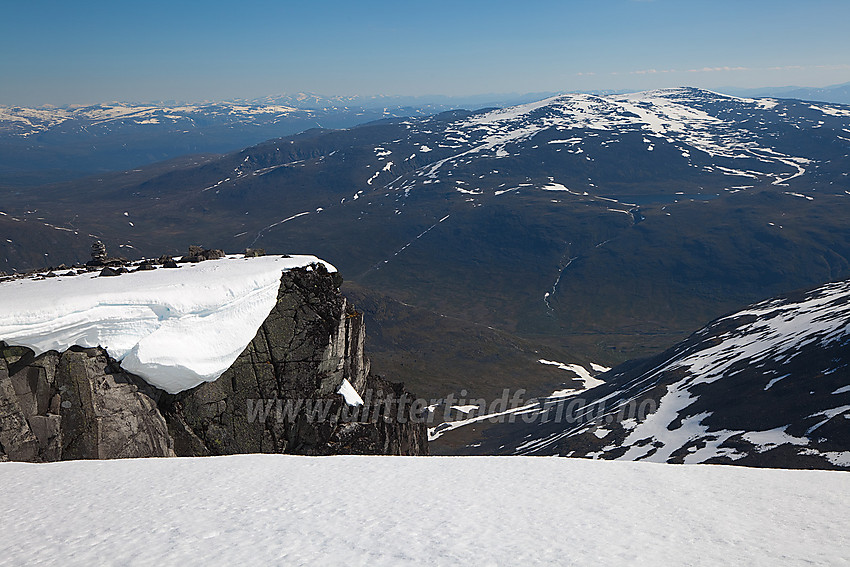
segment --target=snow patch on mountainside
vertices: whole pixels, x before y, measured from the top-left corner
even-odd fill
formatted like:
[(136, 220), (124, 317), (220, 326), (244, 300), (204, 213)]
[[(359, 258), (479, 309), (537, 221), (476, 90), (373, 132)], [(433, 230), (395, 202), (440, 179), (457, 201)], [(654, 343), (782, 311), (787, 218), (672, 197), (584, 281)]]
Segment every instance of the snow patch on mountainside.
[[(552, 403), (567, 398), (574, 397), (587, 390), (605, 383), (585, 367), (576, 363), (565, 363), (538, 358), (537, 363), (556, 367), (560, 370), (567, 371), (583, 382), (580, 387), (565, 387), (554, 391), (547, 396), (540, 399), (531, 399), (526, 403), (508, 408), (504, 408), (488, 413), (487, 406), (469, 405), (455, 405), (449, 407), (467, 415), (459, 419), (450, 419), (428, 429), (428, 435), (429, 441), (433, 441), (452, 431), (487, 420), (495, 420), (504, 416), (525, 416), (533, 420), (547, 413)], [(593, 372), (605, 372), (611, 368), (594, 363), (589, 363)], [(443, 405), (442, 401), (429, 407), (431, 412)], [(444, 417), (452, 413), (444, 412)], [(495, 407), (492, 403), (491, 410)]]
[(8, 344), (30, 347), (37, 355), (50, 350), (63, 351), (73, 346), (105, 348), (128, 371), (138, 375), (156, 387), (174, 393), (217, 379), (235, 360), (253, 338), (275, 304), (282, 271), (322, 263), (330, 272), (336, 269), (313, 256), (269, 256), (254, 258), (232, 257), (185, 265), (180, 268), (133, 272), (114, 277), (98, 277), (96, 272), (38, 280), (20, 279), (0, 284), (0, 339)]
[(361, 397), (356, 390), (348, 380), (344, 378), (342, 383), (337, 391), (337, 393), (341, 394), (349, 406), (362, 406), (364, 403)]
[[(557, 367), (562, 370), (568, 371), (574, 374), (584, 382), (583, 389), (589, 389), (605, 383), (603, 381), (596, 378), (583, 366), (578, 364), (567, 364), (555, 361), (540, 359), (538, 362), (545, 365), (552, 365)], [(552, 395), (556, 396), (557, 392)]]
[(693, 377), (687, 385), (711, 382), (724, 376), (733, 365), (743, 362), (753, 365), (770, 358), (776, 360), (789, 360), (804, 346), (815, 343), (825, 346), (850, 333), (850, 285), (846, 282), (825, 285), (801, 303), (783, 303), (779, 301), (770, 301), (734, 314), (726, 319), (754, 317), (753, 323), (744, 324), (721, 336), (722, 340), (715, 345), (701, 350), (673, 363), (670, 369), (683, 368)]
[(824, 106), (811, 105), (810, 108), (821, 112), (826, 115), (842, 117), (846, 117), (850, 116), (850, 109), (844, 108), (839, 108)]

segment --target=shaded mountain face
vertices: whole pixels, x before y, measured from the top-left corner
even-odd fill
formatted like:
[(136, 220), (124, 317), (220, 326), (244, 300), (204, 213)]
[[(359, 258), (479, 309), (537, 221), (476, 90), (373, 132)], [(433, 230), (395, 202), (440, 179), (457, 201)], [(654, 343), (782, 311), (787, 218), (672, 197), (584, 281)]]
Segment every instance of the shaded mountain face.
[(341, 131), (315, 130), (258, 145), (223, 157), (168, 164), (34, 190), (4, 191), (0, 269), (7, 271), (87, 259), (91, 235), (131, 257), (183, 250), (188, 242), (230, 250), (261, 246), (270, 252), (310, 251), (333, 262), (348, 279), (410, 305), (578, 352), (603, 365), (660, 351), (706, 321), (763, 297), (850, 276), (850, 229), (848, 223), (850, 107), (797, 101), (740, 99), (695, 89), (684, 88), (615, 96), (565, 95), (506, 109), (480, 112), (455, 111), (425, 118), (391, 119)]
[(581, 394), (581, 404), (573, 398), (550, 399), (540, 403), (539, 409), (528, 421), (496, 426), (487, 432), (487, 443), (463, 452), (568, 456), (677, 463), (716, 463), (789, 468), (825, 468), (850, 469), (850, 281), (844, 281), (765, 301), (716, 320), (671, 349), (651, 359), (627, 363), (599, 377), (606, 383)]

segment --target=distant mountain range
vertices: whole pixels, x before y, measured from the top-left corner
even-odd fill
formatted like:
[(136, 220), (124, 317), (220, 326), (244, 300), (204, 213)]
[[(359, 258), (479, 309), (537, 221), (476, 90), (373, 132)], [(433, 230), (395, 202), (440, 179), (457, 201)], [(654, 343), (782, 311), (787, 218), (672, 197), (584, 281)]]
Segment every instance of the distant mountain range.
[(101, 238), (112, 252), (132, 257), (184, 251), (189, 243), (233, 251), (262, 246), (269, 252), (313, 253), (335, 264), (371, 307), (366, 318), (382, 344), (374, 356), (376, 372), (390, 372), (422, 395), (446, 395), (434, 385), (488, 395), (505, 387), (528, 387), (542, 393), (572, 382), (567, 373), (538, 360), (606, 366), (661, 352), (710, 320), (760, 299), (850, 276), (850, 106), (789, 100), (736, 98), (690, 87), (621, 95), (562, 95), (499, 110), (448, 112), (426, 117), (389, 118), (344, 130), (319, 129), (269, 141), (222, 156), (199, 156), (45, 187), (0, 189), (0, 269), (8, 271), (87, 260), (92, 239)]
[(731, 95), (751, 97), (766, 97), (783, 98), (844, 104), (850, 104), (850, 82), (817, 88), (792, 86), (780, 87), (769, 87), (746, 89), (731, 87), (720, 88), (717, 90)]
[(164, 102), (146, 103), (115, 102), (89, 105), (32, 108), (0, 105), (0, 186), (28, 186), (77, 178), (87, 175), (136, 167), (189, 154), (206, 154), (232, 151), (272, 138), (294, 134), (312, 128), (344, 128), (379, 119), (391, 117), (423, 116), (463, 106), (474, 108), (510, 105), (540, 98), (535, 95), (483, 95), (475, 97), (407, 97), (393, 96), (373, 97), (345, 96), (327, 97), (310, 93), (264, 97), (260, 99), (197, 103)]

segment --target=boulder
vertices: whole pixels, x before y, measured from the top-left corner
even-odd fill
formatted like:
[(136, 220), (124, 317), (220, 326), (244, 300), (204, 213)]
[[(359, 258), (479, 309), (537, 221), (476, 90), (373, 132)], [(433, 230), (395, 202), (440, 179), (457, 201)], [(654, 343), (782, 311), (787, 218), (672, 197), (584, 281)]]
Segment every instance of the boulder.
[(217, 259), (223, 258), (225, 255), (223, 251), (219, 249), (205, 249), (200, 246), (191, 245), (189, 247), (188, 254), (182, 260), (195, 263), (201, 261)]

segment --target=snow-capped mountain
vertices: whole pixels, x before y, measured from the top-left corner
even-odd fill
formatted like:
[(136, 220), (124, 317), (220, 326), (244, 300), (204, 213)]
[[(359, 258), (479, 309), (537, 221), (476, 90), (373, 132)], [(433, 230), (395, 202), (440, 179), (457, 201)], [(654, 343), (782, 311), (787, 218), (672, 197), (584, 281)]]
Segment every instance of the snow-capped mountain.
[(459, 107), (478, 108), (501, 106), (534, 100), (530, 95), (499, 95), (475, 97), (325, 96), (308, 93), (295, 93), (245, 100), (201, 102), (156, 102), (144, 103), (116, 102), (58, 107), (40, 107), (0, 106), (0, 185), (27, 186), (74, 179), (87, 175), (138, 167), (155, 162), (192, 154), (228, 152), (272, 138), (290, 135), (312, 128), (345, 128), (371, 121), (394, 117), (424, 116)]
[[(349, 113), (362, 112), (367, 120), (385, 116), (402, 116), (398, 97), (371, 98), (357, 97), (326, 97), (309, 93), (300, 93), (293, 95), (281, 95), (249, 100), (191, 103), (170, 103), (164, 102), (142, 103), (115, 102), (86, 105), (73, 105), (62, 107), (40, 107), (0, 106), (0, 135), (7, 137), (31, 137), (59, 129), (66, 133), (74, 131), (82, 132), (94, 128), (102, 134), (109, 131), (107, 127), (168, 125), (173, 127), (196, 128), (214, 125), (247, 126), (261, 127), (265, 125), (280, 123), (293, 118), (319, 120), (329, 117), (335, 123), (334, 113)], [(418, 107), (408, 106), (405, 110), (417, 114), (424, 113)]]
[[(673, 177), (685, 186), (691, 185), (696, 173), (705, 178), (718, 177), (713, 184), (728, 192), (769, 182), (780, 186), (807, 173), (812, 180), (837, 157), (846, 157), (850, 109), (839, 105), (820, 105), (770, 99), (741, 99), (692, 88), (683, 88), (604, 97), (580, 94), (561, 95), (528, 104), (486, 112), (405, 122), (403, 136), (375, 148), (374, 174), (365, 178), (367, 186), (407, 193), (430, 183), (457, 183), (455, 190), (474, 202), (476, 192), (498, 196), (509, 192), (538, 190), (604, 193), (603, 183), (633, 183), (645, 180), (648, 172), (634, 171), (637, 162), (649, 170), (662, 165), (667, 174), (655, 180), (656, 184)], [(810, 147), (813, 136), (837, 147)], [(508, 176), (527, 174), (522, 183), (503, 183)], [(518, 171), (516, 160), (523, 160), (524, 169)], [(469, 180), (467, 176), (481, 168), (480, 174)], [(620, 185), (609, 192), (626, 189)], [(493, 167), (484, 171), (484, 162)]]
[(296, 115), (304, 117), (318, 116), (315, 111), (303, 110), (291, 106), (230, 103), (192, 104), (170, 106), (158, 104), (136, 104), (115, 102), (103, 104), (57, 108), (0, 107), (0, 133), (13, 136), (29, 137), (62, 127), (66, 130), (134, 124), (140, 126), (162, 124), (189, 127), (198, 119), (210, 121), (218, 119), (226, 123), (272, 122)]
[[(501, 427), (491, 432), (492, 443), (502, 445), (500, 452), (533, 455), (551, 454), (592, 458), (677, 463), (719, 463), (792, 468), (850, 468), (850, 281), (842, 281), (788, 296), (767, 300), (716, 320), (666, 352), (648, 360), (625, 364), (601, 376), (604, 384), (585, 392), (542, 401), (533, 423)], [(563, 408), (581, 398), (568, 416)]]

